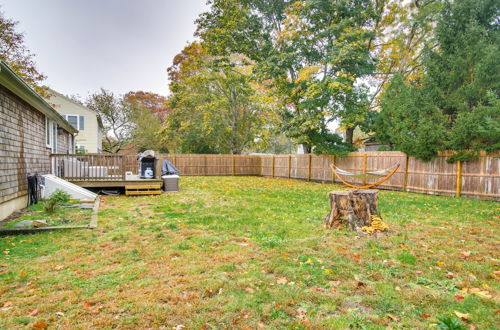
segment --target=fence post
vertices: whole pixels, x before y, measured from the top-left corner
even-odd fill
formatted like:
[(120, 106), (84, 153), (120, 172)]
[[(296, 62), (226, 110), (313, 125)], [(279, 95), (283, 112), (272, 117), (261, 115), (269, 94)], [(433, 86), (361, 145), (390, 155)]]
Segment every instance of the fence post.
[(312, 158), (312, 154), (309, 154), (308, 165), (308, 181), (312, 180), (311, 179), (311, 170)]
[(402, 190), (405, 192), (407, 192), (408, 176), (409, 157), (408, 155), (407, 155), (406, 154), (405, 165), (405, 171), (404, 175), (403, 188)]
[(235, 155), (232, 155), (232, 175), (235, 176)]
[(363, 154), (363, 185), (366, 185), (366, 180), (367, 164), (367, 156), (366, 152), (364, 153)]
[[(124, 162), (124, 157), (125, 156), (121, 155), (121, 165), (122, 179), (125, 180), (126, 180), (126, 176)], [(161, 173), (160, 176), (161, 178)]]
[(456, 195), (458, 198), (461, 194), (462, 184), (462, 163), (459, 159), (457, 162), (456, 171)]
[(291, 176), (291, 155), (289, 155), (288, 158), (288, 177), (290, 180)]
[(258, 160), (259, 176), (261, 176), (262, 178), (263, 174), (262, 161), (262, 156), (257, 156), (259, 157)]
[[(331, 171), (332, 180), (332, 184), (336, 183), (335, 182), (335, 175), (333, 169)], [(333, 159), (332, 166), (336, 166), (335, 165), (336, 156), (334, 154), (332, 158)]]
[(272, 178), (276, 177), (275, 176), (275, 157), (273, 154), (272, 159)]

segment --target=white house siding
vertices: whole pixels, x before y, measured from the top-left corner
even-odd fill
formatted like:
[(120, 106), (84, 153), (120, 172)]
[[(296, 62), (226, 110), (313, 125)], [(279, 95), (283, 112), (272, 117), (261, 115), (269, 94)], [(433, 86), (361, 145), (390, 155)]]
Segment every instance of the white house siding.
[(54, 108), (57, 111), (64, 117), (67, 115), (75, 115), (84, 117), (84, 126), (83, 130), (76, 127), (79, 131), (75, 138), (75, 146), (84, 146), (87, 153), (97, 153), (102, 151), (102, 139), (96, 113), (82, 105), (81, 105), (58, 93), (53, 91), (50, 91), (53, 95), (47, 100)]

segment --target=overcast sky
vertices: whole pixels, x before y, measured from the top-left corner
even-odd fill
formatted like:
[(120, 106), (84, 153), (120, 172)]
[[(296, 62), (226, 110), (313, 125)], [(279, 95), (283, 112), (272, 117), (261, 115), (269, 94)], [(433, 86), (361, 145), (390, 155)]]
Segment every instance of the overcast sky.
[(207, 9), (205, 0), (0, 0), (0, 9), (6, 17), (19, 21), (18, 31), (24, 32), (26, 45), (36, 56), (35, 60), (39, 70), (48, 76), (45, 84), (64, 94), (86, 96), (102, 87), (119, 94), (139, 90), (154, 92), (164, 95), (168, 95), (168, 84), (166, 68), (171, 65), (173, 57), (190, 41), (194, 40), (195, 20), (199, 14)]

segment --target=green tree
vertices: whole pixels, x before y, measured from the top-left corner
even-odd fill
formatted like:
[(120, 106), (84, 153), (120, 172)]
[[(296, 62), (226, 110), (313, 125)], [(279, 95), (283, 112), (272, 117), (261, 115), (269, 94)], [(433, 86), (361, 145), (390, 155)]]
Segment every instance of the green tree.
[(26, 82), (36, 91), (43, 96), (47, 96), (47, 90), (42, 86), (42, 82), (47, 78), (40, 72), (38, 70), (34, 61), (34, 54), (27, 49), (24, 42), (24, 35), (21, 33), (16, 31), (17, 22), (4, 16), (5, 15), (0, 11), (0, 60), (5, 62)]
[[(450, 159), (465, 159), (476, 156), (480, 150), (494, 151), (498, 149), (500, 137), (497, 132), (500, 125), (499, 89), (500, 85), (500, 66), (498, 59), (500, 40), (499, 18), (500, 10), (500, 2), (493, 0), (457, 0), (445, 3), (436, 28), (436, 48), (427, 50), (424, 61), (425, 73), (420, 80), (405, 83), (400, 77), (393, 80), (390, 87), (382, 102), (382, 109), (376, 130), (381, 141), (391, 144), (397, 149), (425, 160), (434, 157), (439, 150), (450, 149), (456, 152), (456, 156)], [(397, 125), (408, 127), (423, 125), (417, 129), (427, 132), (419, 141), (426, 148), (412, 149), (404, 141), (415, 137)]]
[(403, 151), (409, 155), (414, 156), (427, 161), (432, 159), (438, 152), (444, 148), (446, 138), (445, 129), (445, 118), (439, 109), (434, 105), (431, 96), (422, 88), (416, 88), (406, 84), (403, 77), (398, 75), (393, 79), (388, 87), (381, 104), (382, 110), (376, 120), (377, 130), (377, 138), (381, 143), (390, 145), (394, 149)]
[(344, 153), (350, 149), (343, 144), (339, 136), (330, 132), (328, 124), (339, 117), (349, 121), (353, 113), (364, 108), (366, 90), (360, 86), (361, 78), (371, 72), (373, 66), (366, 43), (371, 34), (368, 27), (375, 14), (370, 1), (358, 0), (334, 2), (325, 0), (307, 1), (262, 1), (212, 0), (210, 11), (202, 15), (198, 21), (198, 34), (213, 54), (221, 56), (234, 53), (243, 54), (255, 63), (254, 72), (279, 103), (283, 132), (297, 143), (303, 144), (305, 151)]
[(206, 52), (202, 45), (194, 43), (185, 48), (174, 60), (174, 65), (169, 68), (171, 96), (168, 103), (173, 112), (168, 116), (163, 138), (173, 142), (179, 152), (194, 153), (226, 153), (239, 154), (249, 147), (259, 136), (265, 121), (259, 96), (258, 88), (252, 80), (248, 67), (240, 57), (234, 56), (224, 63), (220, 63)]

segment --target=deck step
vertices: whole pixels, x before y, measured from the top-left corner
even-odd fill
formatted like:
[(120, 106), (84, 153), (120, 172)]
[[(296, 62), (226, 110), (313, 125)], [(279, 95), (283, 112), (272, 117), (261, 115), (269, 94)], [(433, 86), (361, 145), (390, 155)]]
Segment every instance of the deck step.
[(127, 196), (130, 195), (155, 195), (160, 194), (162, 193), (161, 189), (161, 185), (134, 185), (130, 186), (125, 186), (125, 193)]

